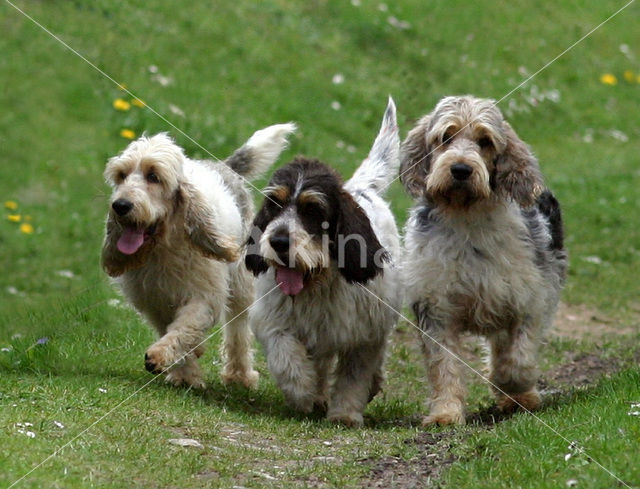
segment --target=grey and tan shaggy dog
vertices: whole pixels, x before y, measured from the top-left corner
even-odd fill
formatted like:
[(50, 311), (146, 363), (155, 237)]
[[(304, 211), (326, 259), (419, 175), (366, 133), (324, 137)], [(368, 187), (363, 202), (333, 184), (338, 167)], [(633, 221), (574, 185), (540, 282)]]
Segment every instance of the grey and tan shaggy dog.
[(465, 389), (462, 378), (462, 364), (453, 354), (460, 355), (460, 335), (467, 331), (487, 337), (490, 349), (490, 377), (499, 407), (508, 411), (520, 407), (530, 410), (536, 409), (541, 401), (536, 385), (538, 377), (537, 354), (544, 333), (552, 321), (564, 281), (567, 263), (559, 203), (545, 187), (536, 158), (504, 119), (494, 101), (466, 96), (455, 96), (442, 99), (432, 112), (420, 119), (402, 144), (400, 177), (407, 191), (417, 200), (406, 226), (405, 251), (403, 273), (409, 303), (415, 313), (420, 329), (431, 387), (430, 414), (423, 419), (424, 424), (464, 423)]
[(207, 332), (217, 321), (226, 321), (223, 344), (224, 364), (222, 376), (224, 382), (237, 382), (254, 388), (259, 376), (252, 368), (251, 337), (247, 322), (247, 310), (254, 298), (253, 279), (242, 264), (242, 251), (253, 217), (253, 205), (243, 177), (256, 177), (272, 164), (286, 145), (286, 138), (296, 127), (292, 124), (280, 124), (258, 131), (238, 150), (223, 163), (190, 160), (170, 137), (164, 134), (141, 138), (133, 142), (120, 154), (110, 159), (105, 170), (105, 179), (113, 187), (102, 254), (102, 266), (115, 281), (128, 301), (152, 324), (160, 337), (145, 353), (145, 367), (152, 373), (167, 371), (167, 380), (176, 385), (182, 384), (202, 388), (204, 383), (197, 359), (203, 352)]

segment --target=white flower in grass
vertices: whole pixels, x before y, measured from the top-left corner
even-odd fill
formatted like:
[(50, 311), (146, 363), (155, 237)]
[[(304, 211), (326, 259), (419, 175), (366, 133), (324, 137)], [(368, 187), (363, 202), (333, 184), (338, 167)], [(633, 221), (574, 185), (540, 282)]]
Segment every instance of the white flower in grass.
[(341, 109), (341, 105), (339, 101), (332, 101), (330, 106), (333, 110), (337, 111)]
[(604, 262), (603, 261), (600, 257), (593, 255), (594, 256), (589, 256), (583, 257), (583, 260), (589, 263), (600, 265)]
[(64, 424), (58, 421), (54, 420), (53, 423), (54, 425), (60, 429), (64, 429), (65, 428)]
[(338, 85), (344, 83), (345, 79), (343, 74), (341, 73), (336, 73), (332, 78), (332, 83), (336, 85)]
[(171, 104), (169, 104), (169, 109), (172, 113), (181, 117), (185, 117), (186, 114), (185, 113), (182, 109), (175, 105)]
[(75, 275), (71, 270), (67, 270), (66, 269), (62, 270), (59, 270), (55, 272), (55, 274), (61, 277), (71, 279), (75, 277)]
[(626, 142), (630, 139), (629, 138), (625, 133), (621, 131), (616, 129), (611, 129), (613, 130), (608, 131), (608, 135), (612, 137), (612, 138), (622, 142)]
[(389, 18), (388, 16), (387, 22), (393, 27), (401, 30), (405, 30), (410, 29), (411, 25), (409, 22), (400, 20), (394, 16), (390, 16)]
[(631, 60), (635, 58), (628, 44), (621, 44), (619, 47), (620, 52), (626, 56), (626, 57)]
[(107, 393), (107, 389), (102, 388), (98, 388), (98, 391), (101, 393)]

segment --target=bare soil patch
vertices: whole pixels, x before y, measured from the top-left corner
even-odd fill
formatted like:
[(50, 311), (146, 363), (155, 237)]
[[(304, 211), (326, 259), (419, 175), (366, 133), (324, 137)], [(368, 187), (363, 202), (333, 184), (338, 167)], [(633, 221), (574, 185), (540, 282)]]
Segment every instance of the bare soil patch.
[(562, 387), (581, 387), (593, 384), (605, 375), (611, 375), (621, 368), (620, 361), (615, 358), (606, 358), (595, 352), (590, 353), (582, 352), (572, 355), (571, 359), (566, 363), (557, 366), (544, 373), (541, 383), (543, 388), (550, 384)]
[(560, 303), (554, 322), (552, 333), (557, 336), (579, 340), (599, 340), (611, 335), (619, 335), (630, 334), (637, 331), (637, 328), (622, 324), (617, 320), (608, 316), (594, 308), (584, 305), (569, 305)]
[(369, 476), (363, 480), (361, 487), (372, 488), (391, 488), (414, 489), (427, 487), (431, 486), (433, 482), (438, 480), (442, 471), (454, 462), (456, 458), (450, 453), (451, 443), (456, 434), (453, 430), (446, 432), (422, 432), (415, 438), (406, 440), (405, 443), (415, 445), (421, 453), (408, 461), (398, 457), (385, 457), (376, 461), (372, 460), (363, 460), (374, 464)]

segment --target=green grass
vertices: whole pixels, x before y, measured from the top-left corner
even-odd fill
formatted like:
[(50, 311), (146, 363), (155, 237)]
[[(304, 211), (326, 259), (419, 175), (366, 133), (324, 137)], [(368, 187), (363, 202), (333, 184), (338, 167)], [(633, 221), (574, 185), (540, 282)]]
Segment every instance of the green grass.
[[(385, 394), (369, 405), (367, 427), (360, 431), (332, 427), (317, 417), (304, 418), (287, 409), (258, 356), (262, 379), (257, 393), (223, 387), (218, 380), (217, 335), (205, 359), (209, 389), (203, 394), (170, 388), (145, 373), (141, 358), (153, 335), (134, 312), (110, 301), (117, 297), (97, 264), (108, 192), (101, 175), (106, 160), (127, 145), (119, 130), (170, 131), (193, 157), (225, 157), (257, 129), (276, 122), (296, 121), (301, 129), (281, 161), (300, 153), (317, 156), (348, 176), (365, 155), (375, 135), (389, 94), (396, 100), (402, 135), (444, 95), (464, 92), (499, 99), (622, 6), (622, 1), (583, 2), (566, 0), (538, 5), (523, 1), (478, 2), (402, 0), (381, 11), (379, 2), (269, 0), (262, 2), (78, 1), (62, 2), (17, 2), (20, 7), (186, 134), (192, 140), (146, 109), (113, 110), (113, 99), (131, 97), (11, 7), (0, 2), (0, 107), (0, 201), (17, 201), (17, 211), (0, 208), (0, 348), (0, 392), (0, 487), (9, 486), (59, 448), (66, 448), (22, 480), (16, 487), (314, 487), (352, 487), (370, 471), (371, 461), (392, 455), (406, 459), (417, 455), (409, 442), (420, 430), (414, 421), (426, 397), (421, 359), (408, 324), (394, 339)], [(563, 205), (572, 267), (563, 300), (600, 310), (622, 326), (638, 328), (640, 237), (636, 219), (640, 209), (640, 113), (637, 109), (640, 84), (624, 81), (624, 70), (640, 73), (640, 32), (636, 26), (640, 8), (635, 3), (499, 104), (517, 131), (536, 151), (549, 184)], [(613, 487), (615, 481), (594, 463), (582, 466), (580, 456), (565, 463), (566, 443), (529, 416), (517, 416), (489, 430), (478, 426), (454, 431), (456, 461), (440, 480), (444, 487), (557, 487), (574, 477), (581, 487)], [(640, 400), (637, 366), (590, 390), (565, 392), (539, 416), (568, 439), (580, 441), (592, 456), (632, 486), (640, 486), (640, 476), (632, 461), (638, 441), (638, 417), (627, 416), (629, 401)], [(544, 352), (545, 369), (566, 361), (568, 352), (593, 350), (591, 343), (554, 340)], [(605, 346), (629, 365), (638, 335), (606, 339)], [(400, 224), (404, 222), (410, 201), (396, 181), (388, 195)], [(492, 402), (482, 381), (471, 381), (469, 410), (482, 410)], [(31, 216), (34, 234), (23, 234), (7, 215)], [(204, 450), (169, 445), (168, 438), (198, 438)], [(559, 100), (528, 104), (529, 94), (558, 92)], [(173, 82), (162, 87), (148, 70), (153, 65)], [(598, 81), (603, 72), (616, 74), (619, 83), (611, 87)], [(390, 15), (411, 23), (405, 31), (388, 24)], [(35, 439), (18, 432), (24, 422), (32, 423)], [(336, 73), (344, 75), (344, 84), (331, 83)], [(615, 139), (611, 130), (621, 131), (628, 140)], [(629, 45), (629, 58), (619, 47)]]

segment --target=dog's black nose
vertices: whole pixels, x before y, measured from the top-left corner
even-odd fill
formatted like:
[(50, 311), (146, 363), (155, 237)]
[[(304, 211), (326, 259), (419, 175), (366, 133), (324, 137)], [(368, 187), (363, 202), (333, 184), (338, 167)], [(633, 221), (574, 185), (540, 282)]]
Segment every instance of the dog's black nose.
[(278, 253), (283, 253), (288, 251), (290, 245), (289, 234), (279, 233), (270, 237), (269, 242), (272, 248)]
[(133, 207), (133, 203), (125, 199), (120, 198), (116, 200), (112, 203), (112, 208), (119, 216), (123, 216), (127, 214)]
[(472, 175), (473, 170), (470, 166), (463, 163), (457, 163), (451, 166), (450, 171), (454, 179), (459, 181), (463, 181), (468, 179)]

